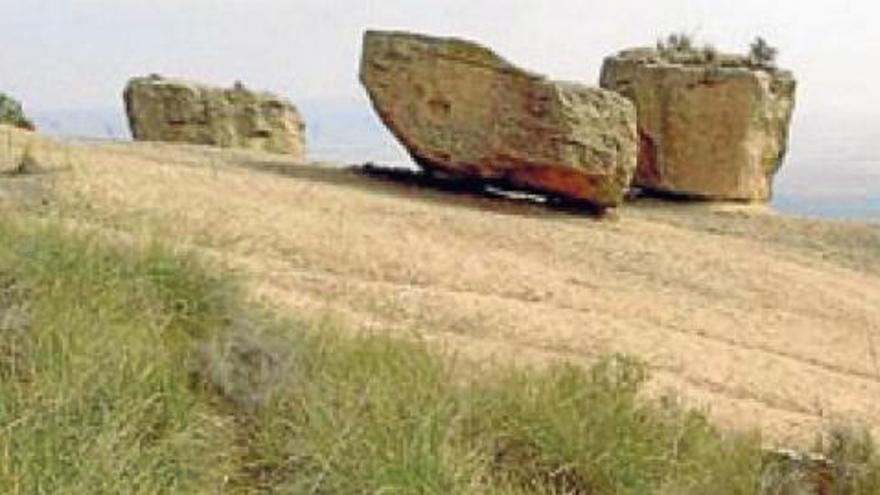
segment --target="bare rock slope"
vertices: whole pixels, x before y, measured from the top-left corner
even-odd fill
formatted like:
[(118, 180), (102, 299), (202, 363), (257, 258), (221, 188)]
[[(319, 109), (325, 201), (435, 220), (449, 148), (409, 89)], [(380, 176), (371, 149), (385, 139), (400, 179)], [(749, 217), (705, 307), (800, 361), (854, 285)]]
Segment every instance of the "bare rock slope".
[(768, 200), (771, 195), (773, 176), (781, 165), (786, 152), (789, 126), (794, 106), (795, 82), (790, 72), (749, 65), (744, 57), (718, 54), (712, 62), (681, 54), (670, 59), (652, 48), (626, 50), (604, 60), (600, 86), (617, 91), (630, 98), (637, 106), (640, 143), (639, 159), (634, 184), (652, 190), (710, 199), (758, 201)]
[(347, 327), (420, 338), (478, 362), (500, 361), (541, 365), (549, 362), (592, 363), (599, 356), (617, 352), (638, 356), (651, 364), (654, 392), (673, 391), (696, 405), (705, 405), (716, 422), (728, 428), (765, 427), (768, 440), (800, 439), (810, 443), (820, 425), (840, 419), (863, 421), (880, 431), (880, 227), (792, 218), (766, 213), (756, 207), (639, 201), (622, 206), (618, 215), (601, 220), (522, 202), (463, 195), (375, 180), (346, 170), (299, 166), (286, 156), (247, 151), (171, 146), (158, 143), (83, 143), (70, 148), (11, 130), (13, 154), (33, 142), (35, 153), (50, 173), (0, 180), (0, 206), (32, 205), (41, 216), (60, 214), (70, 225), (137, 239), (146, 233), (206, 254), (247, 274), (246, 283), (253, 296), (297, 317), (326, 317), (328, 312)]
[(605, 206), (617, 206), (630, 183), (636, 160), (635, 110), (627, 100), (612, 92), (569, 83), (554, 82), (516, 67), (484, 47), (462, 40), (430, 37), (406, 33), (372, 31), (365, 34), (360, 76), (380, 117), (422, 168), (458, 177), (501, 182), (517, 188), (530, 189)]
[(151, 76), (130, 80), (124, 92), (125, 105), (133, 137), (137, 140), (177, 142), (252, 149), (292, 155), (301, 158), (305, 157), (305, 125), (296, 108), (288, 100), (271, 94), (249, 91), (239, 83), (230, 89), (210, 87), (187, 81)]

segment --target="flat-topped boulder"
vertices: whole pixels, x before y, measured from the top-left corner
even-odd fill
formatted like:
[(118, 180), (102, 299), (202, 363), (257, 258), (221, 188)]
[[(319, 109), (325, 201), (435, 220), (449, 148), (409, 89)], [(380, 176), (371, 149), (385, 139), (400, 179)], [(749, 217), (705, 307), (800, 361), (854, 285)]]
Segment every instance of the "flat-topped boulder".
[(125, 106), (133, 138), (137, 140), (175, 142), (252, 149), (291, 155), (301, 158), (305, 157), (305, 125), (294, 105), (286, 99), (269, 93), (250, 91), (238, 82), (230, 89), (211, 87), (184, 80), (168, 79), (156, 75), (129, 80), (124, 92)]
[(7, 125), (26, 130), (34, 130), (35, 127), (31, 120), (27, 118), (20, 103), (10, 96), (0, 92), (0, 124)]
[(536, 191), (606, 207), (619, 204), (635, 170), (637, 142), (635, 109), (629, 101), (613, 92), (571, 83), (556, 82), (516, 67), (490, 50), (472, 42), (448, 38), (438, 38), (408, 33), (370, 31), (365, 34), (360, 77), (380, 118), (407, 149), (416, 163), (427, 171), (468, 180), (498, 182), (515, 188)]
[(633, 184), (649, 190), (699, 198), (721, 200), (764, 201), (771, 197), (773, 179), (786, 154), (790, 123), (795, 101), (795, 81), (791, 73), (755, 61), (747, 56), (722, 54), (712, 50), (662, 51), (651, 48), (637, 48), (623, 51), (606, 59), (602, 69), (601, 86), (618, 92), (631, 99), (637, 107), (640, 143), (638, 167)]

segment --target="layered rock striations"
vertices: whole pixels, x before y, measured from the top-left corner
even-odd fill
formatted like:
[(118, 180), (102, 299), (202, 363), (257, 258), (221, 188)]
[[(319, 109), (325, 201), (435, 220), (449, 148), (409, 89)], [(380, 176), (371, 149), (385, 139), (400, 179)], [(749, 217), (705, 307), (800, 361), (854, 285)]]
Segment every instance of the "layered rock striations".
[(772, 181), (786, 154), (790, 123), (794, 107), (796, 83), (791, 73), (756, 63), (746, 57), (702, 52), (664, 54), (654, 49), (644, 48), (623, 51), (604, 60), (600, 86), (619, 92), (634, 102), (638, 111), (639, 156), (634, 185), (655, 191), (708, 199), (756, 201), (768, 201), (772, 192)]
[(471, 42), (396, 32), (369, 31), (365, 34), (360, 76), (377, 112), (385, 124), (407, 149), (417, 164), (429, 171), (459, 178), (500, 182), (510, 186), (588, 202), (601, 207), (619, 205), (635, 171), (637, 142), (635, 109), (629, 101), (613, 92), (570, 83), (555, 82), (516, 67), (486, 48)]
[(151, 76), (130, 80), (124, 92), (125, 105), (133, 138), (137, 140), (177, 142), (252, 149), (291, 155), (301, 158), (305, 157), (305, 125), (294, 105), (286, 99), (267, 93), (250, 91), (238, 83), (231, 89), (209, 87), (187, 81)]

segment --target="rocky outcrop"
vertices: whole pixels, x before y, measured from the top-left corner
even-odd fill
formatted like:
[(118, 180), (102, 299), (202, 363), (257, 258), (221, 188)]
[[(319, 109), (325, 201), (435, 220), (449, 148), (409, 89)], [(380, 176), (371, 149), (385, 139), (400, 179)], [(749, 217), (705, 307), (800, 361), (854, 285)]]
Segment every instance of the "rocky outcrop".
[(624, 51), (605, 60), (601, 77), (601, 86), (619, 92), (632, 100), (637, 106), (640, 141), (638, 167), (634, 181), (635, 185), (650, 190), (708, 199), (762, 201), (771, 198), (772, 178), (781, 165), (787, 149), (789, 126), (794, 106), (795, 81), (789, 72), (755, 64), (745, 57), (704, 52), (685, 53), (670, 57), (649, 48)]
[(461, 178), (500, 182), (506, 185), (589, 202), (601, 207), (617, 205), (628, 187), (635, 168), (637, 143), (635, 110), (629, 101), (612, 92), (570, 83), (555, 82), (517, 68), (488, 49), (467, 41), (430, 37), (408, 33), (371, 31), (365, 34), (360, 76), (378, 114), (419, 165), (428, 171)]
[(304, 124), (296, 108), (286, 99), (267, 93), (249, 91), (239, 83), (230, 89), (208, 87), (187, 81), (167, 79), (157, 76), (129, 80), (124, 93), (125, 104), (133, 138), (137, 140), (178, 142), (260, 150), (291, 155), (301, 158), (305, 155)]
[(6, 94), (0, 93), (0, 124), (7, 125), (27, 130), (34, 130), (35, 126), (25, 115), (20, 103)]

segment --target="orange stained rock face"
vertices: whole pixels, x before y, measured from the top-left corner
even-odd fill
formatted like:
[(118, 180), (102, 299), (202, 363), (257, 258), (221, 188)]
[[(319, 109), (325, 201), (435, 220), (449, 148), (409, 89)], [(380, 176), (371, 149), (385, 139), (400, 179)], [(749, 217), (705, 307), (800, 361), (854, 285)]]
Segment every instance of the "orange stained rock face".
[(615, 206), (620, 203), (636, 168), (637, 146), (635, 106), (625, 98), (613, 92), (572, 83), (556, 82), (516, 67), (489, 50), (471, 42), (396, 32), (369, 32), (365, 35), (360, 77), (379, 117), (421, 167), (463, 180), (524, 189), (590, 203), (599, 207)]
[(639, 131), (639, 139), (638, 162), (635, 179), (636, 183), (654, 183), (660, 180), (660, 170), (658, 170), (656, 145), (651, 137), (640, 129)]
[(543, 190), (560, 196), (587, 201), (596, 195), (599, 179), (576, 170), (560, 168), (555, 166), (530, 165), (515, 168), (510, 171), (507, 179), (514, 185), (528, 189)]
[(637, 107), (640, 138), (639, 162), (633, 182), (636, 186), (655, 191), (715, 200), (766, 201), (770, 199), (773, 178), (782, 164), (788, 145), (788, 134), (795, 103), (796, 81), (789, 71), (743, 66), (723, 66), (674, 63), (644, 56), (645, 51), (625, 51), (604, 61), (601, 79), (602, 87), (617, 91), (631, 99)]

